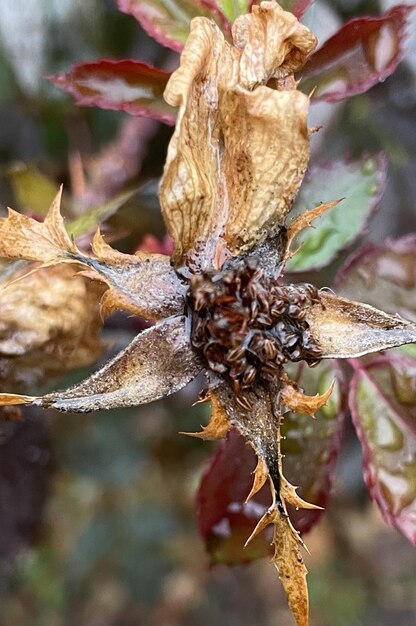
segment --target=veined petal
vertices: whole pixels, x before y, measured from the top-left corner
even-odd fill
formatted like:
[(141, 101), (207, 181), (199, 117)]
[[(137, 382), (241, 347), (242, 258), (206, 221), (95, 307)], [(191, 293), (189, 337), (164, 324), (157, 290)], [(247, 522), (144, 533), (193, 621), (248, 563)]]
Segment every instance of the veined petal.
[(313, 337), (321, 347), (323, 358), (350, 358), (362, 356), (366, 354), (405, 344), (416, 342), (416, 325), (398, 316), (391, 316), (371, 306), (321, 292), (319, 296), (320, 301), (309, 310), (305, 318), (310, 327)]
[(79, 384), (64, 391), (47, 394), (41, 397), (0, 394), (0, 405), (16, 404), (29, 404), (62, 411), (83, 413), (98, 410), (134, 406), (154, 401), (177, 391), (183, 387), (197, 375), (203, 367), (191, 349), (184, 317), (173, 317), (165, 320), (138, 335), (130, 345), (100, 370)]
[[(171, 77), (164, 96), (169, 104), (180, 107), (177, 124), (169, 149), (160, 191), (161, 204), (167, 226), (175, 242), (174, 262), (178, 265), (187, 262), (201, 268), (220, 267), (226, 258), (250, 249), (276, 233), (283, 223), (302, 180), (308, 161), (308, 134), (306, 122), (309, 98), (296, 90), (292, 72), (301, 66), (315, 45), (315, 38), (293, 15), (284, 11), (274, 2), (264, 2), (259, 6), (254, 6), (251, 14), (237, 19), (233, 27), (234, 47), (227, 43), (216, 25), (204, 18), (195, 18), (191, 24), (191, 32), (181, 57), (181, 65)], [(266, 86), (270, 79), (276, 79), (278, 90)]]

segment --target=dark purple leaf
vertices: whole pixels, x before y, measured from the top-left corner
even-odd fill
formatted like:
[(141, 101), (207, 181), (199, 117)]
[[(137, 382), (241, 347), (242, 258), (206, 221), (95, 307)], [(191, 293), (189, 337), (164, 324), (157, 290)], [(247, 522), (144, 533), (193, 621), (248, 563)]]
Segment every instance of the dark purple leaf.
[(393, 314), (397, 313), (409, 320), (416, 321), (416, 235), (413, 234), (396, 240), (387, 240), (381, 245), (367, 244), (350, 256), (337, 275), (334, 284), (337, 294), (367, 303)]
[[(219, 446), (202, 479), (198, 495), (198, 518), (199, 528), (212, 562), (238, 563), (266, 556), (270, 549), (271, 534), (257, 536), (244, 550), (244, 544), (261, 516), (271, 503), (270, 490), (267, 484), (246, 504), (245, 500), (252, 486), (256, 459), (254, 452), (237, 430), (231, 430), (226, 438)], [(333, 362), (326, 362), (313, 369), (300, 366), (293, 370), (293, 378), (310, 394), (325, 391), (335, 377), (337, 382), (332, 396), (327, 406), (318, 411), (316, 420), (307, 416), (292, 413), (285, 416), (282, 433), (285, 437), (282, 442), (282, 450), (285, 455), (283, 469), (286, 478), (292, 483), (299, 486), (299, 496), (313, 503), (325, 507), (331, 487), (331, 478), (339, 447), (344, 405), (343, 380), (340, 372)], [(319, 519), (322, 511), (292, 509), (290, 513), (296, 528), (302, 532), (309, 530)]]
[(55, 75), (48, 77), (53, 83), (73, 96), (78, 105), (87, 106), (97, 106), (102, 108), (123, 111), (134, 115), (151, 117), (168, 124), (175, 124), (175, 111), (163, 100), (163, 93), (170, 74), (166, 71), (158, 69), (141, 62), (130, 60), (122, 60), (118, 61), (102, 59), (95, 62), (81, 63), (72, 67), (69, 72)]
[(363, 451), (364, 478), (372, 498), (378, 505), (386, 522), (394, 526), (404, 534), (412, 543), (416, 543), (416, 365), (416, 359), (393, 355), (371, 364), (365, 369), (359, 365), (355, 366), (355, 373), (350, 387), (349, 402), (354, 422)]
[(0, 415), (0, 591), (2, 591), (9, 570), (10, 562), (18, 551), (30, 544), (38, 537), (44, 506), (48, 491), (48, 484), (51, 471), (50, 443), (48, 433), (42, 418), (31, 413), (22, 421), (4, 421), (19, 419), (19, 410), (13, 409), (2, 409)]
[(204, 16), (216, 20), (227, 32), (229, 25), (220, 7), (222, 3), (214, 0), (117, 0), (118, 8), (123, 12), (134, 16), (144, 30), (159, 43), (176, 51), (181, 51), (189, 33), (189, 25), (192, 18), (198, 16)]
[(315, 89), (314, 98), (329, 101), (336, 101), (354, 95), (365, 92), (377, 83), (386, 79), (395, 69), (403, 56), (403, 44), (407, 19), (412, 7), (404, 5), (398, 5), (382, 16), (354, 18), (348, 22), (333, 36), (324, 43), (310, 58), (301, 73), (302, 80), (301, 87), (304, 92), (308, 93)]

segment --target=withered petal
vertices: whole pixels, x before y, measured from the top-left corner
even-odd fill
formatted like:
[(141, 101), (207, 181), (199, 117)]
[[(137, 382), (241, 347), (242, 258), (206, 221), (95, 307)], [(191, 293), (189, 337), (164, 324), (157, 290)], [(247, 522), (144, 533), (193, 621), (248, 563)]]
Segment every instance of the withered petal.
[(269, 78), (283, 79), (297, 71), (304, 65), (309, 55), (315, 48), (317, 40), (307, 27), (300, 23), (292, 13), (282, 9), (277, 2), (265, 2), (252, 6), (252, 13), (240, 16), (235, 21), (232, 27), (232, 32), (234, 45), (242, 52), (239, 63), (240, 75), (240, 83), (245, 87), (250, 90), (261, 84), (265, 84)]
[(416, 342), (416, 325), (400, 317), (387, 314), (369, 305), (359, 303), (320, 291), (319, 296), (319, 302), (312, 306), (305, 318), (309, 325), (313, 336), (320, 346), (323, 358), (352, 358), (405, 344)]
[(135, 406), (154, 401), (177, 391), (186, 385), (198, 374), (202, 367), (191, 348), (184, 317), (173, 317), (165, 320), (138, 335), (126, 349), (121, 352), (100, 370), (77, 385), (64, 391), (51, 393), (41, 397), (23, 396), (12, 394), (0, 394), (0, 404), (30, 404), (47, 408), (54, 408), (61, 411), (82, 413), (98, 410)]
[(284, 90), (279, 91), (266, 86), (271, 78), (281, 79), (303, 63), (315, 44), (315, 37), (290, 14), (285, 12), (274, 2), (265, 2), (253, 8), (253, 12), (234, 23), (235, 47), (228, 44), (215, 24), (204, 18), (195, 18), (191, 24), (191, 31), (183, 52), (179, 69), (171, 76), (164, 96), (171, 105), (180, 107), (176, 129), (170, 144), (160, 190), (161, 205), (168, 229), (175, 243), (174, 262), (177, 266), (186, 262), (199, 268), (220, 267), (225, 259), (250, 249), (255, 245), (276, 234), (283, 223), (300, 185), (307, 166), (309, 152), (306, 120), (309, 104), (309, 98), (296, 90), (296, 83), (286, 80)]

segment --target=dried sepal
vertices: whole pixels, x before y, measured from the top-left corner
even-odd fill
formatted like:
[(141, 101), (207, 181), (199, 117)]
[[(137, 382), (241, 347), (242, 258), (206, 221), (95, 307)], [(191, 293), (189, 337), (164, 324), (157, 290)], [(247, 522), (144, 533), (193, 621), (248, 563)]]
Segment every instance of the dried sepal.
[(297, 236), (306, 228), (310, 227), (315, 219), (319, 217), (332, 208), (338, 205), (343, 199), (339, 199), (328, 203), (324, 203), (319, 205), (313, 209), (306, 211), (294, 219), (289, 226), (287, 230), (287, 239), (286, 260), (296, 253), (290, 251), (290, 247)]
[(171, 267), (169, 257), (159, 254), (140, 252), (135, 255), (124, 254), (114, 249), (105, 242), (98, 230), (91, 245), (95, 256), (87, 255), (79, 250), (67, 234), (63, 218), (60, 212), (62, 188), (54, 200), (44, 221), (40, 222), (9, 209), (9, 217), (0, 219), (0, 257), (38, 261), (45, 265), (60, 263), (78, 264), (89, 269), (81, 273), (92, 279), (97, 279), (108, 285), (108, 291), (103, 295), (102, 308), (103, 314), (108, 314), (117, 309), (122, 309), (134, 314), (156, 320), (183, 312), (184, 297), (186, 289), (177, 275)]
[(282, 402), (292, 411), (315, 417), (315, 413), (323, 406), (326, 404), (333, 390), (336, 381), (333, 381), (327, 391), (322, 394), (317, 394), (314, 396), (309, 396), (305, 394), (290, 382), (287, 382), (282, 385), (281, 396)]
[[(298, 532), (293, 527), (286, 511), (285, 495), (297, 506), (304, 506), (302, 499), (297, 496), (295, 490), (283, 477), (280, 430), (282, 415), (278, 381), (267, 388), (259, 386), (246, 394), (249, 408), (245, 410), (237, 401), (230, 388), (225, 384), (215, 389), (216, 396), (227, 412), (231, 424), (235, 426), (253, 448), (259, 460), (251, 496), (264, 482), (265, 473), (270, 485), (272, 496), (272, 505), (261, 519), (248, 539), (246, 545), (259, 533), (271, 523), (275, 527), (273, 540), (274, 550), (273, 562), (276, 566), (288, 599), (289, 606), (298, 626), (306, 626), (308, 622), (308, 593), (306, 581), (307, 572), (300, 550), (303, 543)], [(309, 507), (314, 508), (312, 504), (304, 503)]]
[(210, 420), (207, 426), (203, 427), (202, 431), (193, 433), (185, 432), (179, 433), (205, 440), (215, 440), (222, 439), (227, 433), (230, 427), (227, 413), (223, 405), (218, 400), (214, 392), (210, 393), (209, 400), (211, 400), (212, 410)]
[(183, 312), (186, 288), (171, 267), (169, 257), (162, 254), (148, 253), (140, 251), (133, 255), (121, 253), (107, 244), (98, 229), (92, 243), (93, 257), (78, 252), (76, 258), (94, 272), (87, 273), (90, 277), (104, 281), (108, 288), (103, 297), (102, 304), (103, 315), (107, 315), (117, 309), (125, 310), (133, 314), (153, 319), (159, 319)]
[(308, 626), (309, 606), (308, 592), (306, 578), (308, 572), (300, 551), (300, 546), (304, 546), (299, 535), (291, 523), (286, 511), (278, 508), (274, 503), (263, 516), (258, 523), (252, 534), (247, 541), (246, 545), (251, 541), (270, 524), (274, 525), (273, 540), (274, 553), (271, 561), (276, 567), (288, 600), (289, 607), (298, 626)]
[(100, 370), (77, 385), (64, 391), (51, 393), (44, 396), (20, 396), (13, 394), (0, 394), (0, 405), (18, 404), (30, 404), (63, 411), (83, 413), (98, 410), (135, 406), (153, 401), (178, 391), (194, 378), (202, 367), (190, 348), (184, 317), (173, 317), (165, 320), (138, 335), (125, 350), (121, 352)]
[(319, 345), (322, 352), (322, 358), (352, 358), (416, 341), (416, 324), (403, 319), (399, 316), (392, 316), (380, 311), (369, 305), (355, 302), (320, 291), (319, 296), (319, 301), (307, 311), (305, 318), (309, 325), (312, 335)]
[(247, 503), (254, 495), (260, 491), (267, 481), (269, 474), (267, 466), (264, 459), (258, 457), (256, 467), (253, 473), (254, 474), (254, 478), (252, 487), (246, 499)]
[(67, 234), (62, 216), (60, 212), (60, 205), (62, 194), (62, 186), (53, 201), (43, 222), (39, 222), (29, 217), (8, 208), (8, 218), (0, 218), (0, 257), (14, 259), (21, 259), (50, 263), (65, 259), (72, 253), (76, 253), (76, 247)]
[(297, 509), (322, 510), (322, 507), (306, 501), (300, 497), (297, 493), (297, 487), (288, 482), (285, 477), (281, 474), (281, 491), (282, 497), (284, 501), (290, 504)]
[[(315, 45), (315, 39), (306, 27), (299, 24), (293, 15), (285, 12), (274, 2), (265, 2), (255, 7), (252, 14), (238, 18), (233, 26), (235, 46), (229, 45), (216, 25), (203, 18), (197, 18), (191, 22), (191, 31), (182, 55), (180, 68), (171, 76), (164, 96), (171, 105), (180, 107), (176, 129), (169, 148), (160, 194), (162, 208), (169, 231), (175, 242), (174, 262), (178, 265), (187, 261), (202, 267), (220, 266), (227, 257), (249, 249), (277, 232), (283, 223), (302, 180), (308, 161), (308, 135), (306, 123), (309, 101), (288, 78), (294, 67), (302, 64)], [(284, 81), (284, 90), (277, 91), (266, 86), (271, 77)]]

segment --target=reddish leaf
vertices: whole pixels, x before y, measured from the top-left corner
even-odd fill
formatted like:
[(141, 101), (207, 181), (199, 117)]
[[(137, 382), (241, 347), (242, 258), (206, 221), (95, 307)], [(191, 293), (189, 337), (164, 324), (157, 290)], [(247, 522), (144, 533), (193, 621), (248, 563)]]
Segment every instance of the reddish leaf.
[(48, 77), (54, 84), (71, 94), (78, 105), (89, 106), (97, 106), (102, 108), (123, 111), (134, 115), (145, 116), (170, 124), (175, 124), (175, 111), (163, 100), (163, 93), (170, 73), (141, 62), (130, 60), (117, 61), (102, 59), (95, 62), (82, 63), (73, 66), (69, 72), (55, 75)]
[[(198, 518), (199, 528), (212, 562), (238, 563), (266, 556), (270, 549), (271, 534), (265, 534), (255, 537), (244, 550), (244, 544), (261, 516), (267, 509), (271, 502), (269, 485), (265, 486), (246, 503), (245, 502), (253, 483), (253, 472), (257, 462), (254, 451), (235, 430), (231, 430), (226, 438), (217, 449), (202, 479), (198, 495)], [(308, 501), (325, 507), (331, 485), (331, 477), (339, 446), (344, 404), (341, 375), (332, 362), (326, 362), (313, 369), (300, 366), (294, 377), (307, 393), (323, 392), (335, 377), (337, 384), (328, 405), (317, 412), (317, 419), (313, 420), (308, 416), (291, 413), (285, 416), (282, 433), (286, 438), (282, 440), (282, 449), (285, 456), (283, 469), (286, 477), (291, 483), (300, 486), (299, 495)], [(322, 511), (292, 509), (290, 513), (296, 528), (302, 532), (309, 530), (320, 517)]]
[(252, 540), (244, 550), (244, 545), (260, 518), (271, 504), (271, 497), (268, 485), (262, 488), (249, 502), (245, 503), (253, 482), (253, 472), (257, 462), (254, 452), (237, 430), (232, 429), (218, 447), (210, 463), (203, 476), (197, 497), (197, 510), (199, 530), (204, 540), (212, 563), (236, 563), (253, 560), (264, 556), (269, 552), (271, 540), (271, 531), (266, 540), (265, 535), (259, 535)]
[(355, 18), (346, 23), (336, 34), (324, 43), (318, 51), (313, 54), (302, 70), (302, 90), (309, 94), (315, 87), (314, 98), (329, 101), (335, 101), (367, 91), (378, 82), (385, 80), (395, 69), (403, 56), (403, 43), (407, 18), (412, 8), (411, 6), (398, 5), (382, 16)]
[(279, 3), (284, 10), (292, 12), (299, 20), (313, 3), (314, 0), (280, 0)]
[(133, 15), (145, 31), (159, 43), (176, 51), (181, 51), (189, 33), (189, 25), (192, 18), (198, 16), (204, 16), (216, 20), (225, 30), (229, 30), (229, 24), (218, 6), (220, 3), (214, 0), (117, 0), (118, 7), (122, 12)]
[[(337, 293), (346, 297), (368, 303), (394, 314), (398, 313), (406, 319), (416, 321), (416, 235), (410, 235), (397, 240), (388, 240), (381, 245), (367, 244), (350, 256), (337, 275), (334, 284)], [(378, 280), (373, 280), (376, 275)]]
[(364, 478), (371, 495), (378, 505), (386, 522), (398, 528), (412, 543), (416, 543), (416, 388), (416, 359), (392, 355), (370, 365), (367, 369), (357, 366), (350, 388), (349, 401), (354, 423), (363, 449)]

